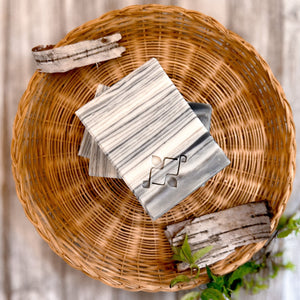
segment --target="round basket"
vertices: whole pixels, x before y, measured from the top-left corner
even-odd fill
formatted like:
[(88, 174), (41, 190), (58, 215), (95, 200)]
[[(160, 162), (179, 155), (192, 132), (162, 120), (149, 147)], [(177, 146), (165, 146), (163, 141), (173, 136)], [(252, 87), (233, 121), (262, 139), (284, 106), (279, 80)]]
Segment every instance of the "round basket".
[[(274, 230), (290, 196), (295, 170), (295, 132), (291, 109), (285, 98), (282, 88), (274, 77), (269, 67), (252, 46), (211, 18), (200, 13), (172, 6), (146, 5), (134, 6), (110, 12), (75, 29), (55, 46), (60, 46), (121, 32), (122, 36), (120, 44), (127, 48), (123, 56), (100, 64), (80, 68), (61, 74), (48, 74), (35, 72), (20, 102), (14, 125), (12, 148), (13, 171), (18, 194), (27, 216), (52, 249), (73, 267), (111, 286), (130, 290), (159, 291), (170, 291), (169, 284), (176, 275), (176, 268), (172, 258), (172, 250), (164, 234), (164, 229), (168, 224), (250, 202), (267, 200), (272, 213), (271, 225)], [(231, 161), (229, 166), (154, 223), (122, 180), (92, 177), (88, 175), (88, 160), (78, 156), (78, 151), (85, 128), (75, 115), (75, 111), (93, 98), (98, 84), (112, 85), (153, 57), (157, 58), (164, 69), (187, 101), (209, 103), (213, 109), (211, 129), (212, 135)], [(230, 272), (251, 258), (265, 243), (258, 243), (239, 248), (226, 259), (215, 264), (211, 269), (218, 274)], [(206, 273), (203, 269), (198, 282), (191, 282), (171, 289), (186, 289), (207, 281)]]

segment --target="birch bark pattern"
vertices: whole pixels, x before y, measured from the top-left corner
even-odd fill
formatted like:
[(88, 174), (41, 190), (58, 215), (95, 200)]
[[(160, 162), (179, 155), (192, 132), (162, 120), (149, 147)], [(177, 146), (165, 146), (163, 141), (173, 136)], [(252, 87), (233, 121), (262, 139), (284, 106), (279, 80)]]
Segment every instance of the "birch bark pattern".
[(37, 46), (32, 49), (32, 53), (37, 65), (37, 68), (44, 72), (48, 73), (65, 72), (77, 68), (119, 57), (126, 49), (123, 47), (119, 47), (117, 42), (122, 38), (121, 34), (117, 33), (112, 35), (100, 38), (96, 40), (88, 40), (56, 48), (52, 45), (46, 46)]
[[(265, 202), (260, 202), (256, 203), (251, 203), (235, 207), (218, 212), (201, 216), (192, 220), (189, 220), (167, 226), (165, 234), (172, 246), (181, 246), (186, 235), (188, 235), (188, 240), (193, 253), (202, 248), (209, 246), (213, 246), (212, 250), (198, 261), (197, 264), (201, 269), (207, 265), (211, 265), (225, 258), (230, 254), (238, 247), (266, 240), (270, 237), (271, 232), (270, 221), (266, 204)], [(178, 271), (183, 271), (189, 268), (189, 265), (185, 263), (178, 263)]]

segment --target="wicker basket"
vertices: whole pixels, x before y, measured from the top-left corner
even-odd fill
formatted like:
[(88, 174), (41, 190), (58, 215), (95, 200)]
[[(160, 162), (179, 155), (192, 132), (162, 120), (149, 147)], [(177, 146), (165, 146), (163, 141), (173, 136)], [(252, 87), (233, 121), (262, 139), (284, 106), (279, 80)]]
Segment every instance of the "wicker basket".
[[(12, 149), (13, 172), (19, 197), (29, 219), (54, 251), (73, 267), (111, 286), (130, 290), (159, 291), (170, 291), (169, 283), (176, 275), (176, 268), (171, 258), (172, 252), (164, 233), (165, 225), (237, 205), (266, 199), (273, 213), (272, 226), (274, 230), (290, 196), (295, 170), (295, 132), (291, 109), (285, 98), (282, 88), (274, 77), (269, 67), (252, 46), (211, 18), (200, 13), (172, 6), (148, 5), (131, 7), (110, 12), (71, 31), (57, 46), (68, 44), (120, 32), (123, 37), (120, 44), (128, 49), (121, 58), (73, 70), (63, 74), (47, 74), (35, 72), (20, 102), (14, 125)], [(88, 161), (77, 155), (84, 128), (73, 112), (92, 99), (99, 83), (110, 86), (151, 58), (155, 56), (187, 101), (210, 103), (213, 108), (211, 134), (233, 163), (154, 223), (122, 180), (88, 177)], [(263, 242), (239, 248), (234, 254), (213, 266), (213, 271), (222, 274), (229, 272), (248, 260), (262, 247)], [(196, 285), (194, 281), (171, 290), (191, 288)], [(207, 279), (204, 269), (197, 283), (205, 283)]]

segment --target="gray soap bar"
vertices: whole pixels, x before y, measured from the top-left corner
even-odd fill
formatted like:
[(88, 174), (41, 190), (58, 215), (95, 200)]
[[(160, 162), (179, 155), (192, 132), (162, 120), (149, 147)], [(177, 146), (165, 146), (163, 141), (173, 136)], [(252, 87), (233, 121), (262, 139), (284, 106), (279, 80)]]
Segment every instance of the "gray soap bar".
[[(89, 175), (92, 176), (114, 178), (121, 178), (117, 171), (111, 163), (95, 141), (91, 137), (87, 130), (85, 130), (78, 154), (80, 156), (85, 157), (90, 159), (89, 166)], [(209, 104), (188, 102), (189, 105), (196, 114), (208, 131), (210, 129), (212, 108)], [(95, 96), (96, 97), (100, 96), (105, 90), (110, 88), (99, 83)]]
[(210, 135), (208, 131), (187, 103), (160, 65), (157, 60), (153, 58), (121, 80), (99, 96), (79, 109), (76, 113), (91, 135), (114, 166), (122, 178), (133, 192), (149, 215), (155, 220), (181, 201), (229, 164), (230, 162), (222, 150)]

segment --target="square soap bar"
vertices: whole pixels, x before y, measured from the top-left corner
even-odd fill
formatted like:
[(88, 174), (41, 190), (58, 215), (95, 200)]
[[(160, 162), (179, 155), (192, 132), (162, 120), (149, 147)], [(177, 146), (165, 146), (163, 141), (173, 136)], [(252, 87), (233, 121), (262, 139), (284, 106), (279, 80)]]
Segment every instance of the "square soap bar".
[[(89, 164), (89, 175), (92, 176), (114, 178), (121, 178), (117, 171), (107, 157), (100, 148), (89, 133), (85, 130), (78, 154), (80, 156), (90, 159)], [(210, 128), (212, 108), (209, 104), (188, 102), (189, 105), (206, 128), (208, 131)], [(100, 96), (105, 90), (110, 88), (106, 86), (99, 83), (95, 96), (96, 97)]]
[(182, 96), (154, 57), (143, 65), (122, 79), (98, 97), (79, 109), (76, 113), (88, 131), (140, 202), (149, 215), (155, 220), (173, 207), (230, 163), (228, 159), (222, 150), (213, 139), (205, 127)]
[[(89, 135), (91, 141), (87, 141), (90, 145), (90, 150), (87, 156), (90, 158), (89, 167), (89, 175), (92, 176), (104, 177), (113, 178), (121, 178), (117, 171), (107, 157), (100, 148), (93, 138)], [(188, 103), (205, 127), (209, 130), (210, 126), (212, 108), (209, 104), (199, 103), (194, 103), (188, 102)], [(86, 140), (84, 137), (83, 142), (83, 148)]]

